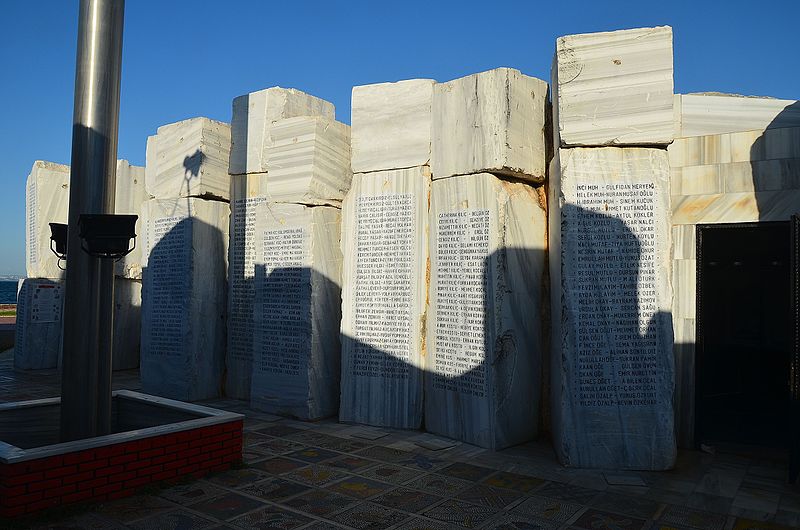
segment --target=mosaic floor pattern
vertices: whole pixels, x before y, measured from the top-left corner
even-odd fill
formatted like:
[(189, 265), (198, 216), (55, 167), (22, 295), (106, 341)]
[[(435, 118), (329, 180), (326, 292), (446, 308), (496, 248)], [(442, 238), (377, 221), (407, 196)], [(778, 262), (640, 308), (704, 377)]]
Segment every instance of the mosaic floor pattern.
[[(246, 414), (243, 466), (196, 481), (150, 489), (146, 494), (23, 521), (21, 528), (50, 529), (210, 529), (242, 530), (251, 528), (331, 530), (335, 529), (450, 530), (460, 528), (479, 528), (483, 530), (667, 530), (782, 530), (800, 527), (800, 487), (784, 484), (785, 462), (780, 458), (748, 458), (732, 455), (680, 451), (677, 469), (662, 473), (629, 473), (640, 486), (608, 484), (602, 471), (576, 470), (559, 466), (547, 442), (534, 442), (499, 452), (433, 438), (415, 431), (374, 430), (382, 436), (355, 436), (373, 430), (338, 424), (334, 419), (307, 424), (250, 410), (245, 402), (227, 399), (202, 403)], [(15, 371), (9, 358), (0, 359), (0, 402), (58, 396), (59, 375), (55, 370), (35, 373)], [(137, 372), (115, 372), (114, 388), (139, 389)], [(734, 486), (721, 481), (729, 476), (737, 479)]]

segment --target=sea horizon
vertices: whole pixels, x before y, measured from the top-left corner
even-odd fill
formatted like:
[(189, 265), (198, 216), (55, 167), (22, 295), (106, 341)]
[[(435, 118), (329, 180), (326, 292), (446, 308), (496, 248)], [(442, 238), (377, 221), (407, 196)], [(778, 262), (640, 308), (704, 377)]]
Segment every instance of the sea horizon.
[(17, 279), (6, 279), (0, 278), (0, 304), (17, 304)]

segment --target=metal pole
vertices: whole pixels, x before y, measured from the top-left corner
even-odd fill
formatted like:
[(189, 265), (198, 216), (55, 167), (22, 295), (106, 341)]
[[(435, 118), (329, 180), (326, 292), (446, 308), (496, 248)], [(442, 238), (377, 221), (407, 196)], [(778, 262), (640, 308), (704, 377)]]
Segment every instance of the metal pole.
[(113, 304), (113, 261), (91, 257), (83, 251), (78, 233), (78, 219), (81, 214), (114, 213), (115, 173), (116, 169), (124, 0), (80, 0), (75, 88), (68, 232), (68, 261), (66, 273), (61, 412), (61, 440), (66, 441), (96, 436), (110, 431), (111, 390), (111, 347)]

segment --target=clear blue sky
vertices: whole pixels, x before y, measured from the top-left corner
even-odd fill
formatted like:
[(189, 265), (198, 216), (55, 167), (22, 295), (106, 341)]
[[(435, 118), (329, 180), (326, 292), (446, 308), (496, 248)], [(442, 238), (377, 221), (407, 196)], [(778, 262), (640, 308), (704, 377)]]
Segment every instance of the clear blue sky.
[[(355, 85), (419, 77), (442, 81), (500, 66), (516, 67), (527, 74), (547, 80), (556, 37), (568, 34), (667, 24), (674, 27), (675, 92), (717, 91), (800, 99), (800, 0), (756, 2), (730, 1), (521, 1), (487, 0), (483, 2), (457, 1), (279, 1), (127, 0), (125, 22), (119, 143), (119, 157), (143, 166), (146, 138), (160, 125), (199, 115), (229, 122), (232, 97), (274, 85), (297, 88), (333, 102), (339, 119), (349, 123), (351, 87)], [(0, 274), (24, 274), (24, 182), (34, 160), (42, 159), (69, 164), (78, 0), (4, 0), (0, 17), (0, 161)]]

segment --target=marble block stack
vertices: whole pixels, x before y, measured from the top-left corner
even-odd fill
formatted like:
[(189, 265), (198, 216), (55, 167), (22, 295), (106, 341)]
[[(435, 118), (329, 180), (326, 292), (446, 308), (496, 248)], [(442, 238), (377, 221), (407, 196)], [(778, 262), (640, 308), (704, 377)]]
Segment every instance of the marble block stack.
[[(50, 250), (50, 222), (66, 223), (69, 205), (70, 166), (41, 161), (36, 161), (28, 178), (26, 192), (26, 270), (28, 278), (21, 287), (20, 295), (31, 307), (19, 312), (15, 356), (17, 366), (29, 368), (54, 368), (60, 363), (61, 312), (48, 312), (48, 318), (36, 317), (38, 300), (49, 300), (48, 295), (55, 292), (60, 294), (65, 274), (61, 267), (66, 267), (68, 262), (62, 261), (59, 266), (58, 258)], [(113, 370), (137, 368), (139, 361), (140, 311), (141, 303), (141, 248), (139, 244), (133, 252), (115, 264), (115, 302), (113, 360)], [(144, 168), (130, 165), (126, 160), (118, 160), (116, 170), (115, 213), (141, 215), (141, 206), (146, 198), (144, 186)], [(141, 224), (137, 222), (137, 235)]]
[(231, 205), (228, 286), (228, 330), (226, 360), (225, 395), (239, 399), (250, 400), (253, 365), (253, 346), (254, 254), (255, 250), (254, 227), (257, 205), (265, 201), (280, 199), (288, 191), (289, 198), (300, 199), (303, 195), (298, 186), (307, 185), (307, 190), (317, 190), (321, 180), (315, 178), (313, 184), (301, 180), (311, 178), (312, 172), (298, 176), (296, 181), (283, 179), (276, 175), (277, 181), (270, 180), (270, 187), (267, 186), (269, 167), (266, 150), (271, 141), (271, 132), (276, 122), (297, 117), (318, 117), (334, 120), (334, 108), (331, 103), (294, 89), (272, 87), (237, 97), (233, 100), (231, 130), (232, 142), (229, 167)]
[(672, 31), (668, 26), (559, 37), (552, 71), (553, 125), (556, 150), (550, 173), (549, 244), (552, 308), (551, 400), (554, 444), (560, 461), (567, 466), (619, 469), (663, 470), (673, 466), (676, 454), (673, 405), (674, 371), (672, 345), (670, 259), (670, 170), (665, 146), (673, 140)]
[[(243, 157), (235, 141), (241, 139), (249, 152), (246, 169), (259, 171), (231, 178), (240, 181), (234, 195), (231, 223), (235, 248), (231, 248), (231, 260), (238, 261), (237, 270), (231, 270), (231, 292), (236, 288), (236, 300), (231, 303), (231, 314), (240, 316), (228, 354), (228, 393), (235, 391), (251, 402), (252, 408), (305, 420), (316, 420), (337, 414), (338, 406), (340, 359), (339, 325), (342, 257), (340, 250), (341, 202), (350, 187), (350, 127), (335, 120), (333, 104), (296, 90), (275, 87), (234, 99), (234, 137), (231, 171), (236, 171), (233, 158)], [(236, 128), (251, 123), (262, 124), (242, 135)]]
[(152, 198), (144, 202), (142, 216), (142, 251), (141, 380), (143, 392), (174, 399), (193, 401), (218, 397), (221, 393), (224, 367), (228, 225), (230, 125), (205, 118), (194, 118), (160, 127), (147, 141), (146, 190)]
[(431, 140), (434, 81), (427, 78), (403, 81), (354, 87), (352, 94), (352, 155), (353, 185), (343, 204), (342, 221), (342, 252), (344, 256), (341, 329), (342, 355), (340, 421), (397, 428), (419, 428), (423, 423), (423, 376), (425, 352), (425, 315), (428, 287), (428, 208), (431, 185)]
[(533, 439), (537, 434), (541, 389), (543, 314), (547, 226), (545, 204), (546, 143), (545, 131), (548, 83), (508, 68), (500, 68), (435, 85), (433, 98), (432, 181), (429, 223), (430, 280), (428, 294), (425, 382), (425, 430), (496, 450)]

